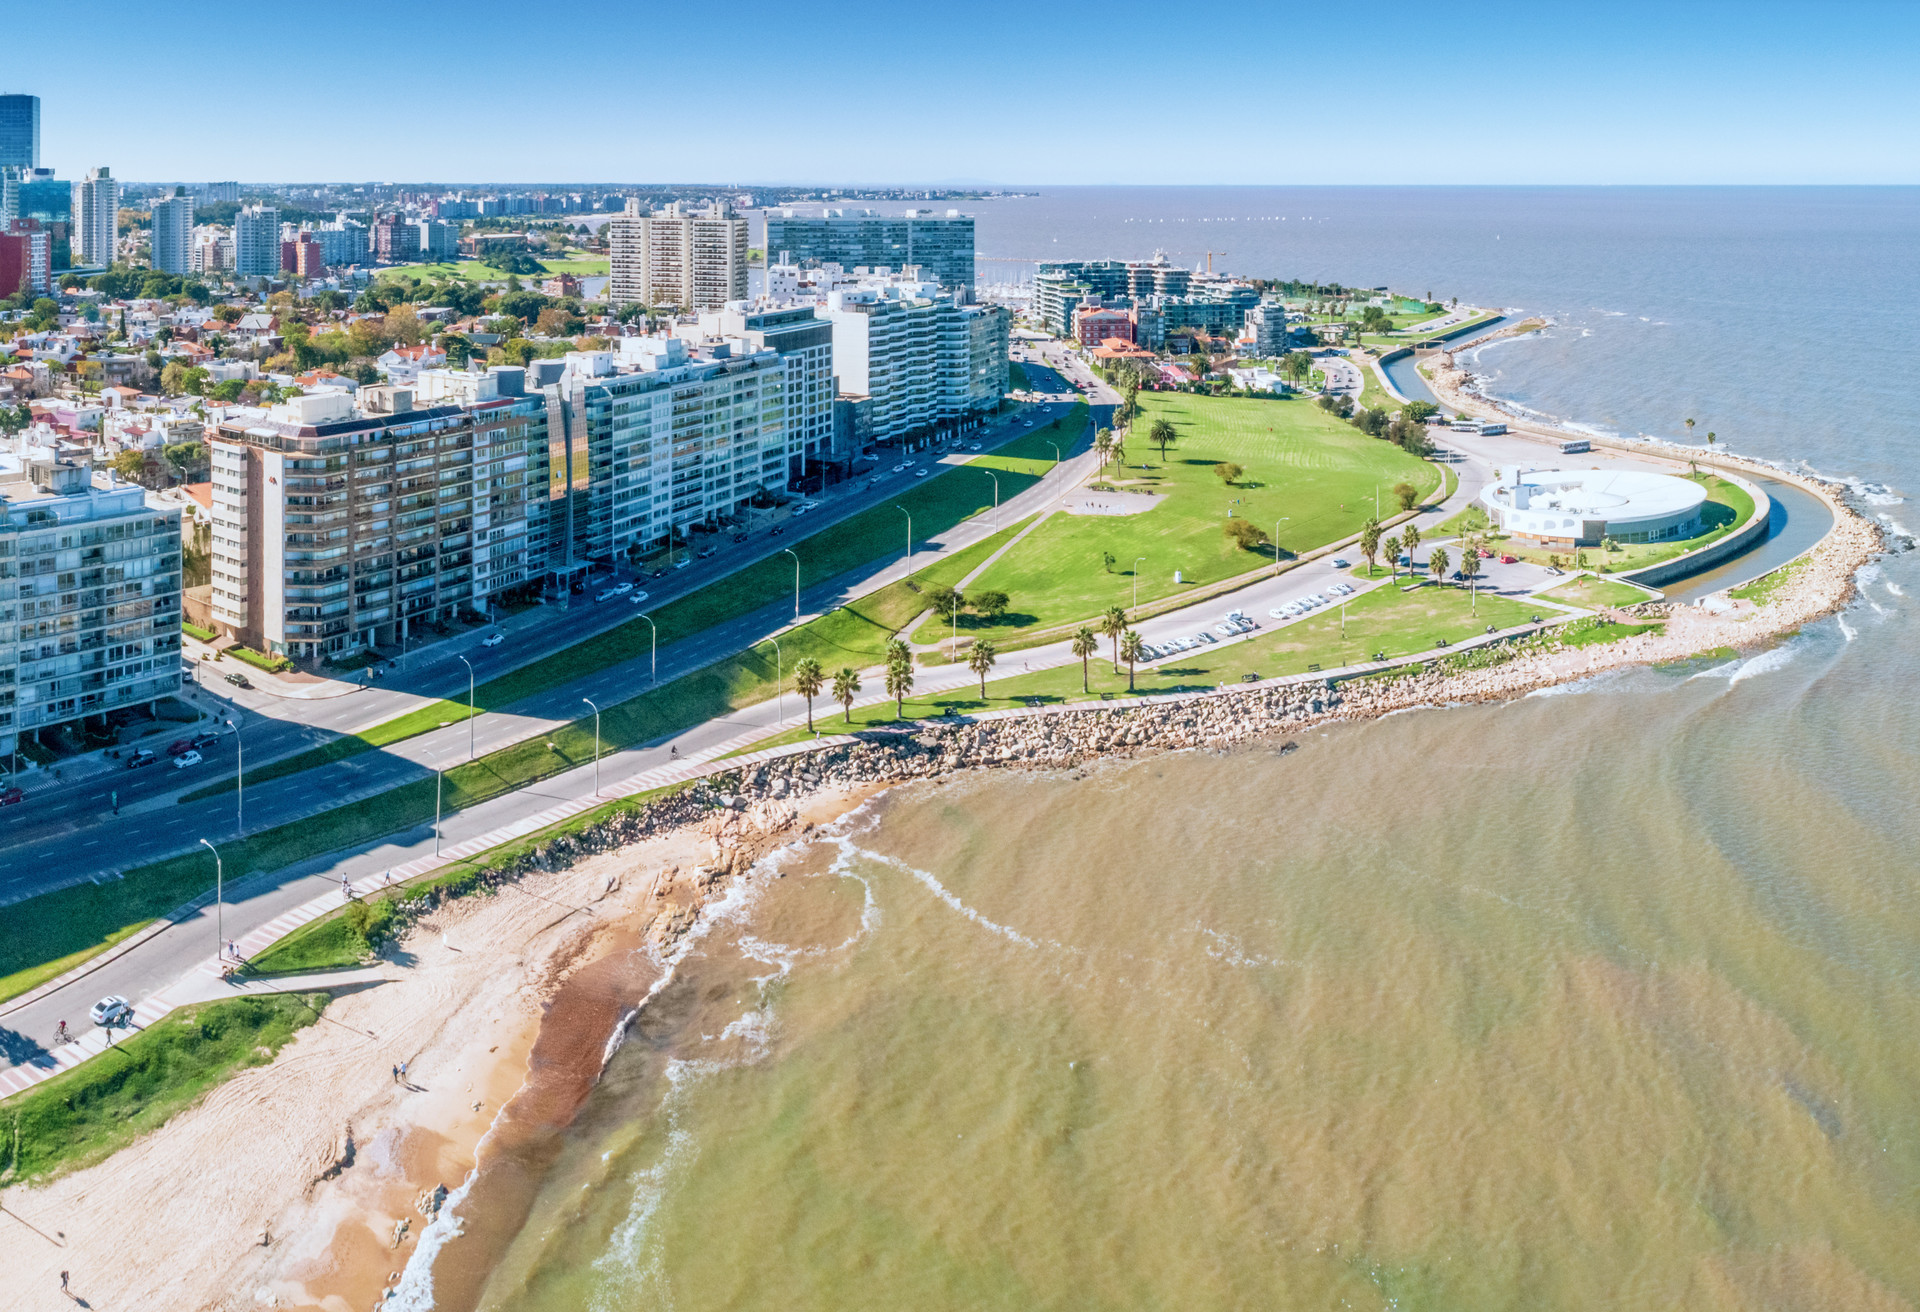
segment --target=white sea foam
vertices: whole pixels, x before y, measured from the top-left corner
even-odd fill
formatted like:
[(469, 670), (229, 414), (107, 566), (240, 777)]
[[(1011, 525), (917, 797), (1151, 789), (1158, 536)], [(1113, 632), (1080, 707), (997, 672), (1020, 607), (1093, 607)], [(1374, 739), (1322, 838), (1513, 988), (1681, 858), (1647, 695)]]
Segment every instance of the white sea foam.
[(381, 1305), (383, 1312), (430, 1312), (434, 1307), (432, 1269), (435, 1261), (448, 1242), (463, 1232), (457, 1208), (465, 1201), (478, 1174), (476, 1169), (469, 1172), (465, 1180), (444, 1199), (440, 1210), (423, 1231), (392, 1292)]
[[(671, 1309), (671, 1291), (666, 1288), (659, 1253), (647, 1254), (654, 1219), (665, 1200), (671, 1178), (694, 1153), (694, 1137), (674, 1124), (670, 1106), (666, 1147), (659, 1161), (637, 1173), (629, 1182), (634, 1194), (627, 1214), (609, 1236), (605, 1250), (592, 1264), (605, 1277), (592, 1302), (593, 1312), (623, 1312), (639, 1303)], [(670, 1105), (688, 1073), (675, 1069), (688, 1064), (673, 1062), (668, 1067)]]
[(912, 876), (950, 908), (989, 931), (1028, 948), (1039, 949), (1042, 944), (1012, 928), (994, 921), (967, 905), (950, 891), (933, 875), (896, 858), (854, 846), (852, 850), (867, 859), (892, 866)]
[(1723, 678), (1730, 679), (1740, 668), (1742, 661), (1736, 659), (1698, 672), (1690, 676), (1688, 681), (1706, 678), (1719, 679)]
[(1884, 583), (1885, 588), (1890, 594), (1903, 597), (1906, 595), (1901, 587), (1895, 582), (1887, 579)]
[(1846, 640), (1851, 643), (1856, 637), (1857, 633), (1847, 622), (1844, 616), (1837, 616), (1838, 627)]
[(1798, 646), (1793, 644), (1786, 644), (1761, 653), (1744, 661), (1731, 677), (1731, 682), (1736, 685), (1748, 678), (1778, 670), (1789, 664), (1797, 656)]

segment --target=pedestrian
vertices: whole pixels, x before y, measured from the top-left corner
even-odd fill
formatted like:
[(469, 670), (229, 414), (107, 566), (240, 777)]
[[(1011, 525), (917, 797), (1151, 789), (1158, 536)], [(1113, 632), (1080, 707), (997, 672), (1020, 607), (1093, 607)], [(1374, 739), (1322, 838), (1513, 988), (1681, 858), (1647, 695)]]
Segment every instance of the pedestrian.
[(389, 1067), (392, 1080), (397, 1083), (400, 1077), (399, 1066), (395, 1064)]
[(677, 759), (677, 745), (670, 746), (670, 756), (675, 759)]
[(69, 1292), (69, 1272), (63, 1269), (60, 1274), (61, 1286), (63, 1293)]
[(407, 1082), (408, 1064), (406, 1061), (402, 1061), (398, 1067), (399, 1077), (403, 1085)]

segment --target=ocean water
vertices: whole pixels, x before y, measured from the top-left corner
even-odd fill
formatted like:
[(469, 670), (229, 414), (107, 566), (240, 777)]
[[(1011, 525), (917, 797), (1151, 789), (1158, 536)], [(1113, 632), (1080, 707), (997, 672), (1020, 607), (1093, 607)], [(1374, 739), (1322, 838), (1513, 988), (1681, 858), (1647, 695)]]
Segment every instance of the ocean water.
[[(1286, 756), (1271, 745), (903, 787), (778, 860), (682, 960), (518, 1202), (512, 1240), (441, 1259), (491, 1270), (475, 1302), (491, 1309), (1165, 1308), (1909, 1308), (1920, 1305), (1920, 728), (1915, 556), (1899, 553), (1864, 571), (1857, 603), (1768, 650), (1602, 677), (1504, 705), (1427, 710), (1303, 735)], [(1087, 191), (978, 207), (983, 252), (1012, 259), (1221, 251), (1215, 267), (1430, 291), (1552, 315), (1556, 327), (1480, 360), (1496, 391), (1560, 420), (1679, 438), (1689, 415), (1736, 449), (1857, 480), (1871, 512), (1904, 529), (1917, 470), (1913, 420), (1892, 392), (1914, 340), (1920, 196), (1911, 191)], [(464, 1206), (488, 1207), (484, 1177)]]

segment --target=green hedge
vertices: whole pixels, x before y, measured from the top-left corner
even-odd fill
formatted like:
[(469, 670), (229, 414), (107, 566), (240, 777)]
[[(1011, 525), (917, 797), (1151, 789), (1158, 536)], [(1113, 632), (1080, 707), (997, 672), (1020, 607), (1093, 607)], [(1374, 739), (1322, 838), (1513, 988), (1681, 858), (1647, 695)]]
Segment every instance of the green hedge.
[(238, 645), (227, 648), (227, 653), (255, 667), (268, 672), (279, 672), (292, 668), (292, 662), (284, 657), (266, 655)]
[(218, 634), (214, 630), (201, 627), (192, 623), (183, 621), (181, 626), (184, 633), (204, 643), (214, 641)]

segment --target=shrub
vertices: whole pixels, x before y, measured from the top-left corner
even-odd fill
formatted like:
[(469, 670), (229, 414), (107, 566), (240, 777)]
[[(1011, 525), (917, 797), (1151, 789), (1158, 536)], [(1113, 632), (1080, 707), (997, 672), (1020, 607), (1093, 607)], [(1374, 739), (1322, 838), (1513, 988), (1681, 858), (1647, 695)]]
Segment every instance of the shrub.
[(216, 631), (183, 621), (181, 626), (183, 632), (199, 641), (206, 643), (214, 641), (217, 636)]
[(259, 669), (269, 672), (280, 672), (292, 668), (292, 662), (285, 657), (268, 655), (254, 651), (245, 647), (237, 645), (227, 649), (227, 653)]

